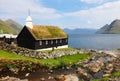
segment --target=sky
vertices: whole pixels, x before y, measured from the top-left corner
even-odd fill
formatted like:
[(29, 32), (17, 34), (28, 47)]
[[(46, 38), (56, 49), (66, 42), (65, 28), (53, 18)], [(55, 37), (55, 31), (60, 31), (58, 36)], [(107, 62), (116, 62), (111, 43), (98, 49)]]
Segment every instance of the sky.
[(113, 20), (118, 19), (120, 19), (120, 0), (0, 0), (0, 19), (4, 20), (11, 19), (12, 19), (23, 25), (25, 25), (25, 21), (27, 16), (28, 16), (28, 11), (30, 8), (30, 16), (32, 17), (33, 23), (33, 24), (46, 25), (50, 25), (59, 26), (64, 29), (65, 28), (73, 29), (77, 28), (86, 29), (98, 29), (105, 25), (106, 24), (110, 24)]

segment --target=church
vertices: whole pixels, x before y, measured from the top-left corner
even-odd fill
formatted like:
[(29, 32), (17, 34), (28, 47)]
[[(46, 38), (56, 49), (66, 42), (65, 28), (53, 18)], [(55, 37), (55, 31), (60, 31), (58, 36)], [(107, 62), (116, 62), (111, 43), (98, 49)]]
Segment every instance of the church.
[(26, 23), (25, 25), (17, 37), (17, 42), (18, 46), (34, 50), (48, 50), (46, 49), (52, 50), (58, 48), (68, 48), (68, 35), (60, 28), (56, 26), (50, 26), (34, 25), (32, 23), (32, 17), (31, 19), (30, 14), (26, 19)]

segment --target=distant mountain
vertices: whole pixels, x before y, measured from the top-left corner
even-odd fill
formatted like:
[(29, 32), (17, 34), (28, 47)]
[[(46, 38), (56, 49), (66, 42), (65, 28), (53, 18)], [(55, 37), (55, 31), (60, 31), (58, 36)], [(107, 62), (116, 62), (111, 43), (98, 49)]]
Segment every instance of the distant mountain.
[(117, 19), (115, 20), (109, 25), (107, 24), (98, 30), (96, 33), (101, 34), (120, 34), (120, 20)]
[(65, 28), (64, 31), (68, 34), (93, 34), (97, 31), (94, 29), (78, 29), (80, 28), (75, 29), (71, 29)]
[(1, 20), (0, 21), (0, 30), (4, 33), (13, 34), (17, 34), (17, 31), (15, 29), (10, 26), (5, 22)]
[(0, 19), (0, 33), (14, 34), (18, 34), (22, 28), (22, 26), (16, 22), (10, 19), (6, 21), (4, 21)]
[(9, 20), (4, 21), (8, 24), (18, 32), (20, 32), (22, 30), (23, 26), (11, 19), (7, 19)]

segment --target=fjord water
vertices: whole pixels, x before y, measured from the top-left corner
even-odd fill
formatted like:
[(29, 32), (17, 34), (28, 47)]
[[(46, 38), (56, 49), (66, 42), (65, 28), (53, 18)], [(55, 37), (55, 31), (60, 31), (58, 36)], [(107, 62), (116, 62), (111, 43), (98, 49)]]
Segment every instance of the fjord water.
[(111, 50), (115, 49), (120, 48), (120, 34), (69, 34), (69, 46), (72, 47), (78, 48), (89, 49), (106, 50)]

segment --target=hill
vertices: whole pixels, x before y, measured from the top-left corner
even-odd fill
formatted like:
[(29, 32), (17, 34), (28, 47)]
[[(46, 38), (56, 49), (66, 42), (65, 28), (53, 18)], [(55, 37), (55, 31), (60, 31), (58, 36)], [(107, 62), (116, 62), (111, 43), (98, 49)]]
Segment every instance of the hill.
[(10, 26), (16, 30), (18, 32), (20, 32), (21, 31), (23, 26), (16, 22), (11, 19), (9, 19), (5, 21), (8, 25), (9, 23), (9, 27)]
[(5, 22), (1, 20), (0, 21), (0, 29), (3, 33), (12, 34), (17, 34), (17, 31), (13, 28), (10, 26)]
[(68, 34), (93, 34), (97, 31), (94, 29), (78, 29), (80, 28), (75, 29), (71, 29), (65, 28), (64, 31)]
[(101, 34), (120, 34), (120, 20), (117, 19), (115, 20), (109, 25), (107, 24), (105, 25), (96, 32), (96, 33)]
[(0, 33), (14, 34), (17, 34), (21, 31), (22, 27), (21, 25), (14, 21), (10, 19), (6, 21), (4, 21), (0, 19)]

